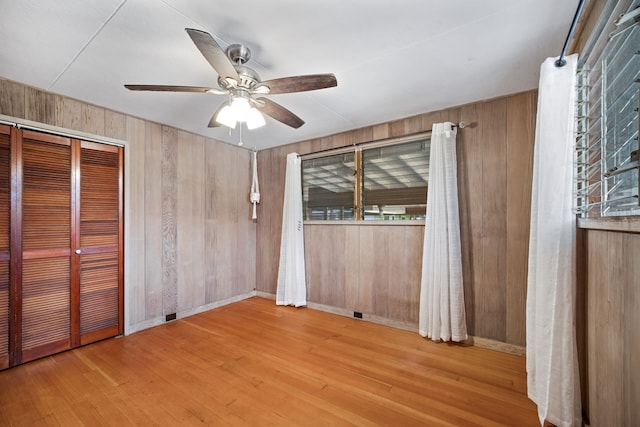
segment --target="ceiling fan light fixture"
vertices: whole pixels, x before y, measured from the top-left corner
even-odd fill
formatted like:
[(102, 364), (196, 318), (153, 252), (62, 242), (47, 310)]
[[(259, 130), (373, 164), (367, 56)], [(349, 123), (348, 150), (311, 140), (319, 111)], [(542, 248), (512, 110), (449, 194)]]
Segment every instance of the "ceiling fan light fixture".
[(251, 107), (247, 114), (246, 119), (247, 129), (252, 130), (264, 126), (266, 123), (264, 118), (262, 114), (255, 108)]
[(236, 97), (232, 99), (231, 104), (227, 104), (220, 110), (215, 119), (217, 123), (231, 128), (235, 128), (237, 122), (245, 122), (249, 131), (265, 125), (266, 123), (264, 118), (258, 110), (251, 106), (248, 99), (244, 97)]
[(228, 127), (233, 129), (236, 125), (237, 119), (234, 111), (231, 106), (228, 104), (221, 109), (216, 116), (215, 121), (220, 124)]

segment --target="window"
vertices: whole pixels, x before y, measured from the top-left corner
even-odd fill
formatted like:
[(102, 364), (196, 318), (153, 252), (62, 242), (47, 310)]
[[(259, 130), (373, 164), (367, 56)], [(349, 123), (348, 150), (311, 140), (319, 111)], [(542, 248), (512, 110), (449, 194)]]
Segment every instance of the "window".
[(368, 144), (336, 150), (328, 153), (303, 156), (302, 168), (304, 220), (385, 220), (424, 219), (426, 211), (427, 185), (429, 162), (430, 139), (424, 135), (416, 137)]
[(638, 162), (638, 141), (640, 93), (640, 27), (637, 20), (629, 18), (640, 6), (640, 0), (616, 2), (606, 24), (602, 24), (601, 38), (606, 37), (604, 42), (594, 41), (594, 45), (602, 45), (588, 54), (578, 73), (578, 85), (576, 167), (577, 211), (584, 217), (599, 217), (629, 215), (640, 215), (640, 208), (638, 196), (639, 183)]

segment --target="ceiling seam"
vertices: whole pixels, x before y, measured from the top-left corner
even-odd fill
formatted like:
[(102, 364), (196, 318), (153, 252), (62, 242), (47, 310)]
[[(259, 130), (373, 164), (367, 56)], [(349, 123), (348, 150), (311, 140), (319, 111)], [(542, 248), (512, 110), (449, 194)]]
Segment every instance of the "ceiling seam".
[(120, 10), (128, 0), (122, 0), (118, 6), (107, 18), (87, 41), (73, 57), (69, 62), (49, 85), (46, 90), (52, 90), (53, 86), (57, 83), (68, 70), (77, 60), (79, 57), (93, 41), (101, 32), (104, 28)]

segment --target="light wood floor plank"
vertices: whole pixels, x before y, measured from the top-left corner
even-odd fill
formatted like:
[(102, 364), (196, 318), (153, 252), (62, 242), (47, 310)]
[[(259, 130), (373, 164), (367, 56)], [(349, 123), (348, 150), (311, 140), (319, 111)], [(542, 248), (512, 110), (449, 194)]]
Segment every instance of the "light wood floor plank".
[(527, 398), (524, 358), (479, 348), (430, 342), (413, 333), (313, 310), (275, 306), (271, 299), (253, 298), (120, 338), (111, 339), (32, 362), (0, 373), (0, 424), (5, 425), (90, 425), (94, 426), (155, 425), (346, 425), (369, 426), (385, 425), (418, 426), (538, 426), (535, 406)]

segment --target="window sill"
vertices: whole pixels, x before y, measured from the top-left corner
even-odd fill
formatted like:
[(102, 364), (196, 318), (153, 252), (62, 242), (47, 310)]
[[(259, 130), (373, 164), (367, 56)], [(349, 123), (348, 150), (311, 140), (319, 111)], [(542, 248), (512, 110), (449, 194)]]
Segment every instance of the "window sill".
[(583, 229), (608, 231), (634, 233), (640, 233), (640, 217), (636, 216), (634, 217), (620, 217), (598, 218), (579, 218), (577, 224), (579, 228)]
[(302, 223), (305, 225), (336, 225), (359, 226), (424, 226), (426, 220), (306, 220)]

